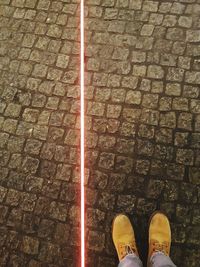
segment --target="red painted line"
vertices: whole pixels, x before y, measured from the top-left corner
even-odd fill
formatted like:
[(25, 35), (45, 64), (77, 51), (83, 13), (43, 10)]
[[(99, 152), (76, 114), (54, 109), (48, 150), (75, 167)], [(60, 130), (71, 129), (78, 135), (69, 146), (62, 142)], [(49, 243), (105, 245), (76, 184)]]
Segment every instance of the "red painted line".
[(84, 0), (80, 0), (80, 38), (81, 36), (80, 43), (80, 124), (81, 122), (80, 128), (81, 134), (80, 143), (81, 149), (80, 147), (81, 157), (80, 155), (81, 163), (80, 173), (81, 181), (81, 231), (81, 267), (85, 267), (85, 190), (84, 186), (85, 178), (85, 171), (84, 173), (85, 165), (85, 119), (84, 115), (85, 111), (84, 94), (85, 89), (84, 70), (85, 63), (84, 60), (84, 49), (85, 51), (84, 44)]

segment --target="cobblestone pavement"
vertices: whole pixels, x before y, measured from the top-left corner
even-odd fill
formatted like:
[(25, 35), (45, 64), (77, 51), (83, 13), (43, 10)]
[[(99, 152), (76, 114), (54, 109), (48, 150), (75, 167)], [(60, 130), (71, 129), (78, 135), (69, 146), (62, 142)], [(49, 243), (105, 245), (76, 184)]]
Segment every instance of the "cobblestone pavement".
[[(176, 265), (184, 267), (198, 267), (200, 260), (200, 171), (200, 23), (200, 0), (158, 1), (128, 0), (86, 0), (86, 54), (87, 156), (87, 235), (88, 267), (110, 267), (117, 266), (117, 258), (111, 239), (111, 221), (116, 213), (125, 212), (129, 215), (136, 227), (141, 257), (144, 259), (147, 252), (147, 241), (148, 219), (152, 212), (157, 208), (164, 210), (170, 218), (173, 234), (172, 257)], [(56, 267), (77, 266), (79, 249), (77, 234), (79, 227), (79, 145), (79, 11), (78, 0), (0, 0), (0, 181), (0, 266), (30, 267), (47, 266)]]

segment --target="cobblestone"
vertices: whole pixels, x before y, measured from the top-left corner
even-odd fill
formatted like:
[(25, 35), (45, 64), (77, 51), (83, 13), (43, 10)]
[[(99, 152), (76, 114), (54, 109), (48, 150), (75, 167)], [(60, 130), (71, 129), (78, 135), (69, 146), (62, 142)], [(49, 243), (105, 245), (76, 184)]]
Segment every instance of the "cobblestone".
[[(135, 223), (142, 230), (138, 243), (143, 244), (145, 240), (143, 233), (147, 231), (146, 218), (156, 209), (161, 209), (169, 216), (172, 228), (172, 243), (171, 256), (177, 266), (199, 266), (199, 212), (198, 207), (200, 195), (199, 169), (200, 163), (199, 151), (200, 145), (200, 65), (199, 61), (200, 47), (199, 15), (200, 9), (198, 0), (167, 1), (125, 0), (87, 0), (85, 15), (85, 31), (86, 125), (86, 192), (88, 266), (116, 266), (118, 262), (110, 234), (110, 226), (116, 212), (124, 212), (135, 218)], [(79, 78), (79, 4), (76, 0), (0, 0), (0, 62), (0, 233), (0, 266), (22, 266), (26, 267), (47, 266), (75, 266), (78, 260), (73, 256), (80, 251), (77, 236), (80, 221), (79, 188), (80, 101)]]

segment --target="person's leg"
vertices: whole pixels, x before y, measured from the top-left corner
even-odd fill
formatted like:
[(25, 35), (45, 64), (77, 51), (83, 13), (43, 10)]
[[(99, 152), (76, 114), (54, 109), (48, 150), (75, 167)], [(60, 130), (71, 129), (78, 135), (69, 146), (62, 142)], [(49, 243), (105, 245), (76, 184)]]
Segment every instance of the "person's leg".
[(169, 256), (170, 255), (171, 239), (171, 230), (169, 221), (166, 215), (159, 211), (156, 211), (152, 216), (150, 221), (149, 230), (149, 245), (148, 262), (148, 266), (151, 267), (176, 267), (174, 263), (172, 261)]
[(130, 254), (126, 256), (124, 256), (126, 257), (122, 259), (119, 264), (118, 267), (142, 267), (143, 265), (141, 261), (137, 255), (135, 254)]
[(135, 237), (134, 230), (129, 219), (126, 215), (122, 214), (119, 214), (114, 218), (112, 226), (112, 234), (113, 242), (115, 246), (118, 256), (120, 262), (118, 266), (119, 267), (142, 267), (142, 263), (140, 259), (139, 258), (138, 250), (137, 249)]
[(161, 252), (157, 252), (155, 253), (154, 253), (150, 259), (150, 266), (153, 267), (176, 267), (176, 266), (172, 261), (169, 256), (168, 256)]

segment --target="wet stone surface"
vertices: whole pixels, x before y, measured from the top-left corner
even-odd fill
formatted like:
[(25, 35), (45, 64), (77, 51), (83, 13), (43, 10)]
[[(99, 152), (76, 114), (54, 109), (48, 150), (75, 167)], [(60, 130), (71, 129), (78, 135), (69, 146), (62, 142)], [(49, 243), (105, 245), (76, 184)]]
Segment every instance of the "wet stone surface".
[[(111, 237), (111, 223), (117, 213), (124, 212), (128, 215), (135, 226), (140, 255), (144, 262), (147, 251), (148, 218), (155, 209), (162, 209), (169, 217), (172, 228), (172, 244), (171, 257), (177, 266), (190, 267), (199, 267), (200, 255), (200, 206), (200, 70), (200, 4), (199, 0), (172, 0), (167, 2), (159, 0), (85, 0), (85, 27), (86, 41), (85, 58), (86, 88), (86, 161), (87, 251), (88, 267), (108, 267), (117, 266), (118, 261)], [(80, 153), (79, 146), (80, 140), (79, 45), (79, 0), (0, 0), (0, 267), (12, 266), (35, 267), (49, 266), (53, 267), (76, 266), (80, 248), (79, 240), (80, 220)]]

